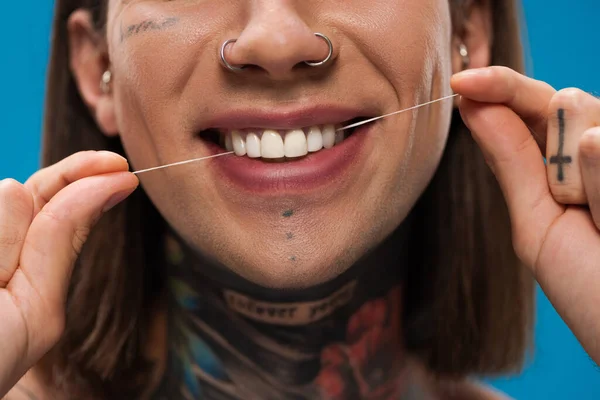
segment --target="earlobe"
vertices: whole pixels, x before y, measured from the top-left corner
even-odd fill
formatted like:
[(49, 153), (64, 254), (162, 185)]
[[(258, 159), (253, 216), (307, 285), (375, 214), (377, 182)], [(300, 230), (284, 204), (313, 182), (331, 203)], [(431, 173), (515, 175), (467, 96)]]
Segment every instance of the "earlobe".
[(114, 136), (118, 135), (113, 94), (111, 87), (112, 74), (107, 81), (109, 68), (107, 48), (104, 40), (93, 24), (91, 14), (84, 10), (77, 10), (70, 16), (68, 24), (70, 54), (70, 67), (81, 97), (92, 114), (103, 133), (108, 136)]

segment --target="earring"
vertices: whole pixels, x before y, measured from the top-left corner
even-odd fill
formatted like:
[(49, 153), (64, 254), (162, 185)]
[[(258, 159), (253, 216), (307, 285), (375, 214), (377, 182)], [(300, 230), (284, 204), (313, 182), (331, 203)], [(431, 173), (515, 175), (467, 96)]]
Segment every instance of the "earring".
[(106, 70), (103, 74), (101, 80), (100, 87), (101, 91), (105, 94), (108, 94), (110, 91), (110, 85), (112, 78), (112, 74), (110, 70)]
[(463, 70), (468, 68), (470, 63), (470, 59), (468, 50), (467, 46), (463, 43), (462, 42), (459, 46), (459, 53), (462, 58), (462, 66)]

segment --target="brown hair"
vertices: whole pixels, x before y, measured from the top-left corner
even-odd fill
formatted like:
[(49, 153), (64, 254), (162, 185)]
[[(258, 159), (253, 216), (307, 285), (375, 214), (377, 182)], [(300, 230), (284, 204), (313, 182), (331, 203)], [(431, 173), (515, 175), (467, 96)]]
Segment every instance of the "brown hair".
[[(459, 115), (454, 115), (447, 147), (435, 176), (415, 208), (414, 262), (410, 268), (406, 293), (405, 336), (409, 350), (420, 357), (432, 372), (445, 376), (460, 377), (470, 374), (502, 373), (520, 368), (531, 338), (533, 307), (533, 280), (518, 261), (512, 249), (510, 225), (507, 210), (499, 187)], [(71, 394), (77, 388), (87, 391), (86, 397), (135, 398), (145, 385), (149, 366), (139, 350), (145, 344), (153, 307), (162, 289), (161, 265), (164, 258), (159, 243), (167, 226), (143, 191), (139, 189), (133, 196), (105, 216), (92, 233), (75, 267), (68, 300), (66, 330), (62, 340), (53, 352), (53, 378), (57, 385), (66, 384)], [(67, 20), (74, 9), (85, 8), (91, 10), (99, 30), (105, 24), (108, 0), (58, 0), (55, 14), (52, 56), (50, 64), (43, 150), (43, 165), (50, 165), (77, 151), (104, 149), (124, 154), (118, 138), (108, 138), (101, 133), (80, 96), (69, 68)], [(517, 0), (490, 0), (493, 25), (492, 64), (522, 70), (522, 52), (519, 34)], [(469, 0), (451, 0), (455, 31), (461, 27)]]

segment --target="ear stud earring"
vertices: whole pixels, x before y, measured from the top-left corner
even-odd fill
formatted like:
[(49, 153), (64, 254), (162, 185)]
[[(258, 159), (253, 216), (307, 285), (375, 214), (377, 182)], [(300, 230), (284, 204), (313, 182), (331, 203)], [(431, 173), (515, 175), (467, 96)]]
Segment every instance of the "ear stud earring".
[(468, 50), (467, 46), (463, 43), (462, 42), (459, 46), (459, 53), (462, 58), (462, 66), (463, 70), (468, 68), (470, 64), (470, 59)]
[(110, 70), (106, 70), (103, 74), (101, 80), (100, 87), (101, 91), (105, 94), (108, 94), (110, 91), (110, 85), (112, 78), (112, 74)]

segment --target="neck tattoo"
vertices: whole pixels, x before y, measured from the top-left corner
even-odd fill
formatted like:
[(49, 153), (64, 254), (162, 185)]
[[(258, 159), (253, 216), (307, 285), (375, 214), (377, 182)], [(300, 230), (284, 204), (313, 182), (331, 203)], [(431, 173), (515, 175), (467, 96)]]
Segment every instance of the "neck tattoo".
[(332, 400), (353, 399), (388, 400), (425, 398), (415, 395), (415, 388), (407, 377), (407, 358), (402, 347), (401, 312), (402, 297), (400, 272), (397, 264), (366, 277), (354, 278), (338, 286), (324, 295), (307, 300), (306, 294), (299, 299), (284, 293), (263, 298), (222, 286), (199, 273), (171, 240), (171, 259), (169, 283), (169, 356), (165, 376), (155, 399), (262, 400)]

